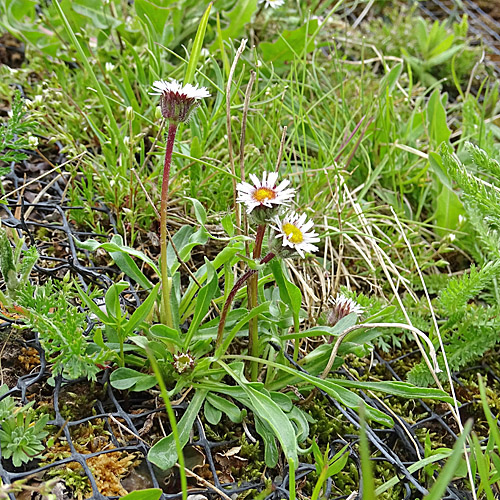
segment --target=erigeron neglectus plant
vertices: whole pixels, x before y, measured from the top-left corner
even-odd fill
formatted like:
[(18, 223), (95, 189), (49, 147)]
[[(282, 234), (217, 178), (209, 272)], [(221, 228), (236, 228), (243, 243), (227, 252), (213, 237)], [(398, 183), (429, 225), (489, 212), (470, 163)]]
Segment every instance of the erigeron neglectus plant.
[(198, 107), (200, 100), (211, 95), (205, 87), (199, 88), (190, 84), (182, 85), (173, 79), (169, 82), (164, 80), (154, 81), (150, 94), (160, 96), (160, 106), (163, 117), (168, 121), (168, 127), (164, 166), (161, 195), (160, 222), (161, 274), (162, 288), (161, 311), (161, 318), (163, 323), (170, 327), (173, 325), (170, 301), (170, 293), (171, 283), (168, 275), (167, 258), (167, 211), (171, 162), (172, 158), (173, 148), (179, 123), (184, 123), (188, 121), (192, 112)]
[[(269, 251), (260, 261), (260, 266), (268, 263), (276, 256), (284, 258), (291, 257), (296, 251), (303, 259), (306, 252), (313, 252), (318, 249), (313, 243), (318, 242), (319, 238), (316, 232), (312, 231), (313, 221), (307, 221), (305, 214), (300, 215), (292, 211), (281, 214), (282, 210), (290, 204), (296, 192), (294, 188), (288, 188), (289, 180), (284, 180), (277, 185), (278, 172), (264, 173), (261, 182), (256, 175), (250, 175), (253, 184), (242, 182), (237, 185), (238, 196), (237, 201), (244, 205), (251, 221), (258, 224), (256, 234), (253, 256), (255, 261), (259, 261), (263, 242), (266, 230), (270, 230), (268, 243)], [(251, 290), (249, 294), (249, 309), (257, 307), (257, 281), (258, 267), (247, 271), (237, 280), (227, 298), (221, 314), (216, 342), (216, 349), (220, 352), (223, 339), (224, 328), (231, 303), (239, 289), (248, 281), (248, 285)], [(253, 327), (249, 325), (249, 351), (254, 358), (259, 357), (258, 326), (255, 322)], [(251, 363), (251, 379), (256, 381), (258, 373), (258, 367), (256, 363)], [(251, 289), (252, 281), (254, 285)]]

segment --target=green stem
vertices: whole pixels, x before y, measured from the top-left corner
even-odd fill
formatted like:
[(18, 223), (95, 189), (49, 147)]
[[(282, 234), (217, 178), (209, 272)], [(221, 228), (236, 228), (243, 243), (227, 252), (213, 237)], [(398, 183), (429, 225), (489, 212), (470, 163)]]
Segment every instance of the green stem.
[(162, 323), (172, 328), (173, 324), (170, 300), (170, 295), (171, 281), (168, 276), (167, 255), (167, 220), (168, 194), (171, 163), (174, 143), (178, 124), (173, 122), (169, 124), (168, 131), (165, 155), (164, 167), (162, 184), (160, 216), (160, 235), (161, 257), (161, 274), (162, 288), (161, 311), (160, 315)]
[(123, 367), (125, 366), (124, 355), (124, 341), (122, 337), (120, 335), (120, 366)]
[(296, 483), (295, 478), (295, 466), (294, 462), (291, 458), (289, 461), (288, 459), (289, 469), (289, 500), (296, 500), (295, 483)]
[(323, 468), (319, 477), (317, 481), (311, 497), (311, 500), (318, 500), (324, 483), (326, 480), (326, 473), (328, 465), (327, 463)]
[(147, 347), (146, 352), (159, 385), (162, 398), (164, 401), (172, 432), (176, 446), (177, 455), (178, 457), (182, 494), (182, 500), (187, 500), (187, 481), (185, 469), (185, 465), (183, 451), (179, 436), (175, 415), (170, 402), (164, 381), (155, 358), (151, 351)]
[[(258, 317), (250, 318), (249, 325), (249, 351), (253, 357), (258, 357), (259, 353), (258, 324)], [(248, 287), (247, 291), (248, 299), (248, 307), (250, 311), (258, 305), (258, 271), (248, 279)], [(253, 257), (256, 262), (259, 258), (260, 260), (263, 240), (265, 233), (266, 225), (262, 224), (258, 226), (256, 235), (255, 246), (253, 252)], [(251, 381), (257, 381), (258, 375), (258, 363), (252, 362), (250, 371)]]

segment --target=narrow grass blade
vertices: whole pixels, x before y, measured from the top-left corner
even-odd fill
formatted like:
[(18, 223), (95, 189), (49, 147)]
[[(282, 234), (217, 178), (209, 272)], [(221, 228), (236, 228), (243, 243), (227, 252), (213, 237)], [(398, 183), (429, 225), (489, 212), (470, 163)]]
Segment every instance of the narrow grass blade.
[(196, 71), (196, 69), (202, 48), (209, 17), (210, 12), (212, 5), (212, 1), (208, 6), (204, 14), (201, 19), (194, 41), (185, 75), (184, 81), (184, 85), (192, 82)]
[(441, 500), (449, 483), (451, 482), (461, 459), (465, 442), (470, 432), (472, 426), (472, 422), (468, 421), (465, 426), (462, 434), (454, 445), (452, 455), (451, 455), (435, 483), (429, 493), (425, 498), (425, 500)]
[(123, 139), (120, 133), (109, 102), (105, 96), (98, 80), (86, 56), (67, 19), (61, 6), (58, 1), (52, 3), (58, 11), (65, 29), (75, 48), (83, 65), (90, 76), (101, 103), (109, 120), (109, 125), (115, 141), (120, 141), (120, 145), (123, 146)]

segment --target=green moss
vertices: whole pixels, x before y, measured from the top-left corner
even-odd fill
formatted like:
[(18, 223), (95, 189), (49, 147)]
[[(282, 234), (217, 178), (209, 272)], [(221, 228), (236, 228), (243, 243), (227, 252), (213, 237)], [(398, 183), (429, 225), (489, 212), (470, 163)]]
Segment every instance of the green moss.
[(239, 477), (239, 481), (245, 482), (246, 481), (251, 481), (261, 477), (266, 467), (264, 460), (264, 453), (261, 449), (259, 441), (255, 443), (248, 443), (245, 433), (241, 435), (240, 441), (241, 449), (239, 453), (239, 456), (248, 460), (248, 464), (242, 471)]

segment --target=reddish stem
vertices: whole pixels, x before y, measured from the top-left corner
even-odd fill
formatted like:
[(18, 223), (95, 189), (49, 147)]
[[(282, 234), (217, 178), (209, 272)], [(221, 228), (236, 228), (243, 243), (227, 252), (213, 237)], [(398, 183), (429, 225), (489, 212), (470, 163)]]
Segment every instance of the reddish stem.
[(161, 197), (160, 220), (160, 235), (161, 257), (162, 302), (161, 315), (162, 322), (168, 326), (172, 327), (172, 320), (170, 302), (170, 286), (168, 277), (167, 256), (167, 213), (169, 189), (170, 170), (173, 150), (178, 123), (170, 122), (168, 129), (163, 175)]
[[(258, 272), (256, 269), (249, 269), (237, 280), (227, 298), (222, 311), (220, 318), (215, 346), (217, 348), (221, 345), (223, 338), (223, 334), (228, 312), (237, 292), (249, 278)], [(260, 261), (260, 264), (265, 264), (269, 262), (275, 255), (274, 253), (270, 252)]]

